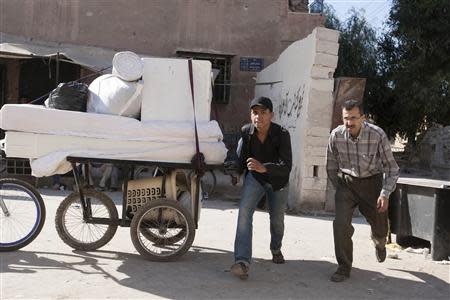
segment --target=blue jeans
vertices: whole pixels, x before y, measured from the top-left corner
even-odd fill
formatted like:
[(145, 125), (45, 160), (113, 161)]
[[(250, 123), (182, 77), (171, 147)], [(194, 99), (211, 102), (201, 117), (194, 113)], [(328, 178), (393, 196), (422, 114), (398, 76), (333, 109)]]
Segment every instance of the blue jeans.
[(242, 262), (247, 265), (250, 264), (252, 253), (252, 225), (254, 212), (258, 203), (265, 193), (267, 198), (269, 207), (271, 240), (270, 249), (273, 254), (280, 252), (284, 230), (284, 216), (287, 200), (286, 189), (284, 189), (274, 192), (271, 185), (267, 183), (264, 185), (260, 184), (252, 175), (251, 173), (247, 173), (244, 182), (239, 207), (239, 211), (237, 228), (235, 242), (235, 262)]

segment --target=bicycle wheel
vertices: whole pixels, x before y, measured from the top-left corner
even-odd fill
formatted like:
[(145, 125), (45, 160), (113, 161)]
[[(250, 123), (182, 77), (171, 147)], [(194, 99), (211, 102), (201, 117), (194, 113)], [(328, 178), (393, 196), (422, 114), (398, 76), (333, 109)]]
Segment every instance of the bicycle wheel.
[[(189, 212), (175, 201), (162, 198), (151, 201), (139, 209), (131, 221), (130, 232), (133, 244), (138, 252), (146, 258), (153, 261), (171, 261), (178, 258), (188, 251), (193, 242), (195, 235), (195, 227), (193, 219)], [(151, 239), (146, 238), (151, 231)]]
[(44, 202), (38, 191), (31, 185), (21, 180), (10, 178), (0, 179), (0, 251), (12, 251), (17, 250), (29, 244), (38, 236), (44, 225), (46, 213)]
[[(77, 250), (89, 251), (98, 249), (108, 243), (113, 237), (117, 229), (118, 225), (110, 224), (100, 224), (88, 223), (84, 220), (82, 207), (80, 197), (78, 192), (74, 192), (62, 201), (56, 212), (55, 221), (56, 229), (61, 239), (68, 245)], [(114, 222), (118, 220), (118, 213), (114, 202), (106, 195), (100, 192), (93, 190), (84, 190), (83, 193), (92, 213), (92, 218), (105, 218)]]

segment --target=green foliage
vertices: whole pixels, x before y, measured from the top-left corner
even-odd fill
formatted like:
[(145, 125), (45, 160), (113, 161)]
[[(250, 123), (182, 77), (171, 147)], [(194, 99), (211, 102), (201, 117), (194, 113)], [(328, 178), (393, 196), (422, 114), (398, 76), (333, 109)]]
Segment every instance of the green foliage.
[(324, 26), (331, 29), (340, 30), (341, 28), (341, 24), (339, 19), (337, 18), (336, 13), (333, 7), (326, 4), (324, 4), (324, 8), (323, 13), (325, 16), (326, 17)]
[(399, 112), (396, 129), (410, 140), (414, 141), (416, 133), (436, 123), (450, 125), (450, 97), (449, 93), (450, 73), (450, 2), (438, 0), (394, 0), (388, 22), (390, 29), (379, 43), (384, 55), (384, 75), (393, 86), (393, 95), (395, 99), (394, 108)]
[(340, 46), (339, 51), (339, 58), (337, 67), (335, 71), (335, 77), (357, 77), (366, 78), (366, 84), (364, 104), (365, 104), (365, 111), (372, 115), (374, 110), (374, 103), (378, 102), (381, 94), (385, 93), (384, 89), (379, 87), (384, 86), (379, 78), (378, 69), (379, 69), (378, 62), (378, 42), (375, 30), (368, 24), (362, 13), (354, 9), (350, 10), (350, 17), (342, 23), (338, 20), (332, 7), (325, 5), (324, 13), (326, 17), (325, 27), (341, 31), (339, 42)]

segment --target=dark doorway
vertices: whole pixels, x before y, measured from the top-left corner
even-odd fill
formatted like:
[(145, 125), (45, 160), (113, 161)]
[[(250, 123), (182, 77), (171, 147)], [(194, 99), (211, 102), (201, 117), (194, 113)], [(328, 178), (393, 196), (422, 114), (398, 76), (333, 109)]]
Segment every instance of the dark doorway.
[(43, 58), (38, 58), (34, 59), (29, 59), (21, 61), (20, 67), (19, 88), (19, 103), (26, 103), (48, 94), (52, 90), (56, 87), (58, 83), (63, 82), (73, 81), (79, 78), (80, 69), (79, 65), (63, 62), (59, 62), (59, 72), (57, 76), (56, 68), (57, 64), (55, 59)]

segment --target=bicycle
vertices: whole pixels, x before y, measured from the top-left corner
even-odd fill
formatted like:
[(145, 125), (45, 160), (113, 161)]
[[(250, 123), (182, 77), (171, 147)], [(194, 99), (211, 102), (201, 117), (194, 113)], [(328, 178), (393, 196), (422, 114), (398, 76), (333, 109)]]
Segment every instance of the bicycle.
[(11, 251), (21, 249), (30, 243), (38, 236), (42, 229), (45, 222), (46, 210), (43, 200), (38, 191), (31, 185), (21, 180), (10, 178), (0, 179), (0, 252)]

